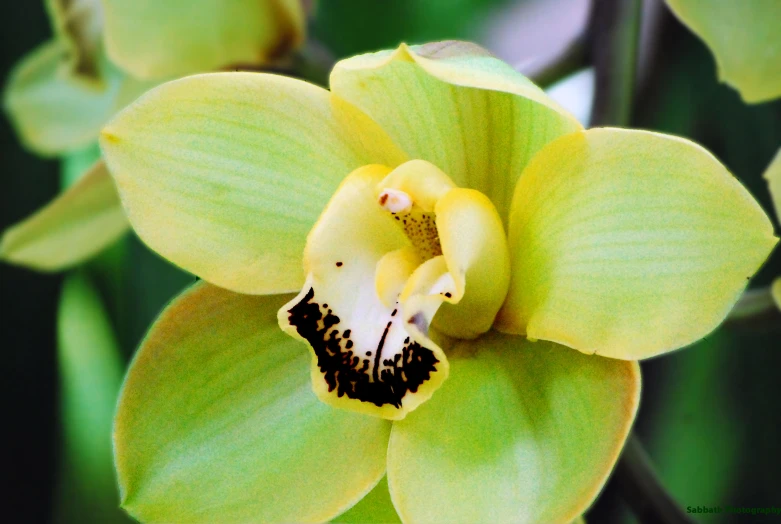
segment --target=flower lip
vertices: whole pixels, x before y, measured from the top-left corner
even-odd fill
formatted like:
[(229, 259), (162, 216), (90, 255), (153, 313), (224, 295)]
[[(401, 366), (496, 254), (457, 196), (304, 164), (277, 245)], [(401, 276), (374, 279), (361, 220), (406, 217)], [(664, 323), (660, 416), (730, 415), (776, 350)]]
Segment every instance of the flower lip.
[(447, 375), (448, 363), (441, 349), (430, 340), (414, 338), (408, 331), (398, 298), (401, 286), (420, 262), (416, 255), (410, 253), (412, 263), (400, 274), (387, 294), (388, 300), (382, 300), (375, 285), (375, 275), (379, 262), (389, 253), (411, 247), (411, 243), (390, 212), (378, 203), (377, 186), (392, 170), (377, 165), (360, 168), (348, 176), (336, 192), (308, 237), (304, 258), (307, 280), (300, 294), (279, 310), (279, 324), (287, 333), (308, 343), (312, 353), (311, 370), (314, 392), (328, 404), (389, 419), (400, 419), (430, 396)]
[[(410, 161), (393, 170), (382, 166), (366, 166), (350, 174), (336, 192), (308, 237), (304, 260), (307, 280), (300, 294), (278, 311), (281, 328), (293, 336), (307, 341), (312, 353), (311, 371), (314, 390), (323, 401), (332, 405), (390, 419), (399, 419), (428, 399), (446, 378), (450, 364), (437, 342), (443, 335), (472, 338), (489, 329), (504, 297), (509, 280), (506, 248), (501, 220), (488, 199), (475, 191), (456, 187), (448, 176), (426, 161)], [(498, 255), (485, 243), (502, 245)], [(499, 281), (499, 288), (484, 285), (485, 280)], [(442, 321), (432, 324), (439, 310), (443, 310)], [(467, 279), (474, 283), (467, 293)], [(454, 217), (465, 215), (466, 223)], [(474, 276), (475, 271), (489, 275)]]
[[(310, 287), (303, 299), (288, 310), (288, 320), (302, 338), (309, 342), (317, 358), (317, 365), (330, 392), (371, 403), (378, 407), (386, 405), (401, 408), (403, 399), (408, 392), (416, 393), (422, 384), (430, 379), (440, 361), (433, 352), (411, 339), (404, 329), (397, 306), (391, 313), (389, 318), (383, 318), (381, 322), (387, 321), (374, 349), (365, 349), (363, 357), (352, 339), (353, 333), (351, 328), (339, 329), (341, 320), (329, 307), (327, 303), (322, 304), (316, 303), (314, 288)], [(402, 347), (390, 356), (385, 350), (385, 345)]]

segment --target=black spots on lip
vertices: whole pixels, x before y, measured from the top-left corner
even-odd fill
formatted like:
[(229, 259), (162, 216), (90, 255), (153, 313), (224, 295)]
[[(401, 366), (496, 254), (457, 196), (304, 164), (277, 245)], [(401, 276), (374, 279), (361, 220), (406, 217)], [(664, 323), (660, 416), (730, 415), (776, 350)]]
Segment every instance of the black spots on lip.
[(335, 265), (337, 266), (335, 267), (341, 267), (343, 266), (343, 262), (339, 261), (337, 261)]
[(436, 225), (436, 215), (432, 212), (426, 212), (414, 210), (401, 215), (401, 226), (414, 247), (425, 260), (441, 255), (442, 253), (438, 232)]
[(445, 297), (450, 298), (452, 297), (452, 294), (449, 292), (444, 293)]
[[(399, 408), (407, 392), (416, 392), (421, 384), (429, 380), (439, 361), (432, 351), (406, 338), (401, 351), (383, 359), (383, 347), (394, 320), (387, 323), (376, 348), (355, 348), (351, 337), (351, 329), (339, 330), (341, 319), (325, 306), (314, 301), (314, 289), (310, 288), (302, 300), (288, 311), (290, 325), (296, 328), (299, 335), (309, 342), (317, 358), (317, 364), (330, 391), (336, 391), (337, 395), (372, 403), (379, 407), (388, 404)], [(375, 356), (372, 360), (361, 356)]]
[(397, 221), (407, 237), (424, 260), (427, 260), (443, 254), (436, 225), (436, 216), (434, 212), (429, 212), (414, 208), (414, 209), (397, 213), (391, 213), (391, 216)]

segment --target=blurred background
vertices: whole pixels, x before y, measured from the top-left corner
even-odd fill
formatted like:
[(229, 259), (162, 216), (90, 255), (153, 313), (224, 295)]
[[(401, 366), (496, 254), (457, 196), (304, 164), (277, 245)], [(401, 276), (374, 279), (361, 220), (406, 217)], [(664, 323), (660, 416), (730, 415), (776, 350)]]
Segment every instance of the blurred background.
[[(4, 453), (11, 466), (3, 468), (5, 522), (130, 522), (117, 507), (109, 438), (112, 411), (124, 369), (149, 324), (164, 304), (194, 279), (151, 253), (134, 237), (128, 236), (82, 268), (62, 274), (42, 274), (0, 263), (0, 329), (4, 359), (2, 384)], [(635, 430), (648, 452), (662, 482), (680, 505), (781, 506), (781, 408), (781, 324), (776, 320), (727, 324), (696, 345), (664, 357), (643, 362), (644, 390)], [(526, 74), (544, 83), (559, 100), (587, 123), (594, 90), (594, 75), (577, 45), (588, 21), (588, 0), (396, 0), (388, 2), (321, 0), (311, 23), (311, 37), (319, 50), (338, 58), (398, 45), (454, 38), (476, 41)], [(674, 18), (660, 0), (644, 2), (643, 27), (632, 126), (689, 137), (712, 151), (747, 187), (772, 218), (777, 221), (762, 174), (781, 144), (781, 101), (748, 106), (735, 91), (717, 81), (714, 61), (706, 46)], [(7, 119), (0, 120), (2, 171), (0, 175), (0, 230), (24, 218), (56, 196), (74, 166), (38, 157), (22, 149)], [(52, 35), (42, 0), (6, 9), (1, 21), (3, 83), (16, 60)], [(592, 522), (634, 522), (614, 477), (585, 518)], [(752, 289), (768, 285), (781, 271), (781, 249), (751, 282)], [(728, 515), (700, 517), (707, 522), (730, 521)], [(551, 86), (551, 80), (562, 70), (570, 75)], [(549, 69), (552, 62), (566, 65), (557, 72)]]

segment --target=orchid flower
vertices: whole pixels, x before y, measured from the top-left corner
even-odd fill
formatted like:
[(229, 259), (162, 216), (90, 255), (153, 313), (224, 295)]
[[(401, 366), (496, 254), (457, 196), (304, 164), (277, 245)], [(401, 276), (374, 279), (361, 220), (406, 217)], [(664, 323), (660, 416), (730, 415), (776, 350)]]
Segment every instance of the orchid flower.
[(330, 92), (295, 79), (260, 73), (219, 73), (187, 77), (155, 88), (119, 114), (102, 131), (101, 147), (133, 229), (155, 252), (203, 279), (167, 306), (142, 343), (125, 380), (115, 424), (115, 456), (124, 508), (143, 522), (323, 521), (336, 517), (362, 499), (385, 476), (395, 510), (404, 522), (567, 522), (581, 515), (596, 497), (620, 453), (639, 405), (640, 377), (637, 361), (690, 345), (718, 326), (776, 243), (771, 222), (750, 194), (711, 154), (689, 140), (650, 132), (610, 128), (586, 129), (531, 82), (474, 44), (447, 42), (400, 48), (342, 60), (331, 72)]
[[(135, 0), (47, 0), (47, 6), (56, 38), (39, 47), (22, 60), (13, 71), (4, 95), (4, 105), (23, 144), (32, 151), (45, 156), (69, 154), (95, 143), (101, 128), (115, 113), (145, 91), (165, 80), (188, 74), (237, 66), (263, 66), (302, 42), (304, 29), (302, 0), (181, 0), (171, 1)], [(0, 259), (44, 271), (60, 270), (77, 264), (99, 252), (128, 230), (115, 190), (101, 161), (97, 161), (81, 180), (49, 205), (6, 231), (0, 246)]]

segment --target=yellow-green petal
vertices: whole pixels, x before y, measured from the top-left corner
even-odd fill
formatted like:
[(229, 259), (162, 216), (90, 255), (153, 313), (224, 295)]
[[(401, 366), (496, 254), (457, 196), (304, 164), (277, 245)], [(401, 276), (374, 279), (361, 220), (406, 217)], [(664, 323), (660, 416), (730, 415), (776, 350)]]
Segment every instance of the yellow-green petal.
[(454, 279), (455, 291), (452, 298), (459, 299), (458, 303), (445, 302), (435, 318), (435, 326), (448, 335), (460, 338), (473, 338), (489, 330), (505, 298), (510, 280), (510, 261), (504, 228), (496, 209), (485, 195), (471, 189), (456, 188), (444, 195), (436, 204), (437, 225), (444, 258), (447, 264), (447, 270)]
[(530, 158), (550, 140), (581, 128), (580, 124), (542, 91), (508, 65), (493, 57), (476, 45), (460, 42), (441, 42), (420, 46), (401, 46), (396, 50), (358, 56), (339, 62), (330, 76), (331, 90), (358, 106), (379, 123), (410, 157), (429, 161), (450, 176), (457, 185), (480, 190), (492, 200), (503, 218), (507, 215), (514, 184)]
[(335, 524), (402, 524), (391, 501), (388, 487), (387, 478), (383, 477), (376, 487), (357, 504), (346, 512), (332, 521)]
[(122, 208), (114, 184), (102, 161), (98, 161), (81, 179), (39, 211), (4, 232), (0, 241), (0, 260), (44, 271), (56, 271), (71, 267), (91, 257), (113, 243), (130, 228)]
[(393, 167), (405, 158), (379, 127), (352, 105), (311, 84), (279, 76), (256, 73), (217, 73), (189, 77), (159, 86), (122, 112), (104, 130), (100, 143), (134, 230), (150, 247), (174, 263), (212, 283), (236, 291), (250, 293), (297, 291), (305, 279), (301, 259), (307, 234), (342, 179), (359, 166), (379, 162)]
[(96, 139), (101, 126), (106, 122), (116, 109), (115, 99), (122, 86), (123, 76), (105, 64), (101, 80), (89, 80), (74, 74), (67, 66), (68, 48), (62, 41), (52, 41), (42, 45), (22, 59), (12, 72), (4, 93), (4, 107), (24, 145), (35, 152), (44, 155), (53, 155), (83, 147)]
[(625, 359), (642, 359), (682, 347), (708, 334), (723, 320), (777, 242), (769, 218), (742, 185), (709, 152), (684, 139), (648, 132), (604, 128), (575, 133), (558, 139), (538, 154), (522, 175), (514, 195), (509, 232), (512, 280), (508, 297), (498, 320), (499, 329), (570, 346), (583, 352)]
[(520, 338), (491, 332), (475, 341), (462, 341), (449, 350), (452, 375), (428, 403), (393, 425), (388, 454), (388, 478), (392, 500), (403, 522), (530, 522), (567, 522), (582, 514), (599, 492), (618, 457), (638, 407), (640, 383), (638, 363), (581, 355), (547, 342), (532, 343)]
[(781, 97), (781, 39), (778, 34), (781, 23), (781, 3), (777, 0), (666, 0), (678, 18), (705, 42), (712, 52), (716, 60), (720, 80), (736, 88), (747, 103), (757, 103)]
[(165, 0), (102, 0), (105, 18), (104, 37), (108, 54), (113, 61), (134, 76), (144, 79), (180, 76), (239, 65), (261, 65), (301, 43), (303, 36), (304, 13), (301, 7), (288, 0)]
[(141, 522), (175, 522), (179, 523), (316, 522), (331, 519), (356, 503), (372, 489), (384, 474), (389, 422), (334, 409), (320, 402), (311, 391), (307, 349), (278, 330), (275, 312), (290, 296), (241, 296), (204, 283), (192, 287), (168, 306), (147, 335), (131, 366), (121, 394), (115, 425), (115, 456), (123, 507)]

